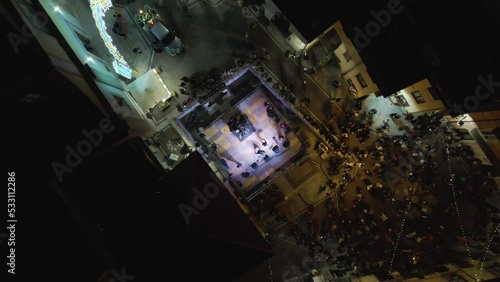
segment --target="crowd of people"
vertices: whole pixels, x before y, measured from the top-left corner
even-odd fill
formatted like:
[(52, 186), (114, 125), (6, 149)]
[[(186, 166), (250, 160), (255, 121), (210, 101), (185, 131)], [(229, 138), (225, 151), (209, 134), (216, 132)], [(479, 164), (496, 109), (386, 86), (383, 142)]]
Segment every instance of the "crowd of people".
[[(355, 111), (348, 111), (337, 119), (341, 146), (338, 150), (349, 148), (343, 160), (336, 157), (329, 163), (328, 174), (335, 184), (340, 201), (335, 201), (333, 197), (327, 199), (324, 214), (313, 217), (314, 207), (310, 207), (307, 224), (290, 223), (290, 233), (298, 245), (308, 249), (310, 257), (313, 261), (326, 260), (330, 263), (337, 276), (341, 277), (351, 270), (359, 274), (381, 271), (397, 270), (405, 276), (413, 277), (431, 273), (434, 265), (442, 265), (450, 259), (449, 253), (459, 246), (465, 244), (485, 247), (494, 229), (500, 222), (498, 208), (488, 202), (488, 196), (496, 190), (490, 178), (480, 170), (481, 161), (475, 157), (472, 148), (459, 142), (462, 138), (444, 122), (442, 113), (416, 115), (406, 115), (405, 119), (409, 125), (397, 135), (391, 135), (372, 129), (374, 111), (364, 111), (361, 107)], [(459, 177), (450, 172), (449, 161), (464, 164), (470, 175), (463, 174)], [(459, 210), (479, 219), (471, 225), (460, 221), (456, 214)], [(361, 185), (350, 174), (355, 166), (362, 169)], [(348, 136), (356, 134), (360, 147), (349, 147)], [(382, 210), (371, 207), (377, 201), (387, 208)], [(465, 239), (460, 230), (463, 225), (468, 226)], [(324, 247), (333, 242), (339, 247), (334, 249)], [(389, 119), (401, 119), (399, 115), (389, 115)], [(354, 164), (346, 159), (353, 157), (357, 160)], [(489, 246), (498, 252), (498, 245), (494, 244)], [(345, 255), (347, 259), (339, 261), (338, 257)]]

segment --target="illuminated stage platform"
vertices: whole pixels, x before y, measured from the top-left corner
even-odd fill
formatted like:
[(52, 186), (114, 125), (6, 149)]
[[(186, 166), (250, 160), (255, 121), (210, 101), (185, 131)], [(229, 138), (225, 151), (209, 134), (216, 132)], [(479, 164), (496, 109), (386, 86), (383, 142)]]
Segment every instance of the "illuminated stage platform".
[[(299, 152), (302, 145), (298, 138), (288, 126), (286, 121), (280, 116), (261, 88), (256, 88), (254, 92), (238, 103), (230, 110), (204, 130), (205, 138), (208, 144), (217, 145), (216, 153), (235, 181), (239, 183), (245, 191), (249, 191), (288, 161)], [(240, 123), (242, 116), (246, 119), (247, 123), (242, 119)], [(240, 135), (243, 130), (244, 134)]]

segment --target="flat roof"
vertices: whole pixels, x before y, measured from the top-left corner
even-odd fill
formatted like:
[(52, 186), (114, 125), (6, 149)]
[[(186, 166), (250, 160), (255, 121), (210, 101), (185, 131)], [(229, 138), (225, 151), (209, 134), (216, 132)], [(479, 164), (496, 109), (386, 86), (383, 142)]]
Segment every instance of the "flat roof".
[[(148, 152), (145, 144), (139, 138), (135, 138), (83, 165), (68, 176), (67, 189), (77, 202), (81, 213), (91, 225), (101, 226), (102, 230), (98, 236), (101, 245), (126, 268), (128, 273), (137, 277), (138, 281), (153, 281), (166, 275), (164, 271), (184, 273), (192, 280), (230, 281), (261, 263), (273, 255), (273, 250), (232, 196), (214, 176), (211, 169), (198, 152), (194, 152), (167, 174)], [(186, 211), (191, 209), (197, 211), (187, 216), (179, 208), (181, 204), (188, 208), (182, 210)], [(199, 196), (199, 192), (207, 196)]]
[[(249, 191), (254, 187), (276, 171), (300, 151), (301, 143), (294, 132), (285, 133), (276, 119), (268, 116), (266, 102), (271, 100), (260, 88), (256, 88), (253, 93), (241, 101), (217, 120), (209, 127), (204, 130), (205, 138), (209, 144), (217, 144), (219, 148), (217, 150), (217, 155), (226, 166), (226, 168), (236, 182), (239, 182), (244, 191)], [(247, 116), (248, 122), (248, 126), (252, 127), (243, 140), (239, 140), (236, 133), (230, 131), (229, 120), (234, 117), (237, 118), (243, 115)], [(278, 140), (279, 136), (283, 136), (288, 142), (288, 147)], [(261, 150), (263, 154), (256, 154), (256, 150)], [(264, 139), (268, 143), (265, 145), (261, 144)], [(242, 174), (248, 172), (248, 177)], [(285, 124), (288, 122), (284, 120)]]
[(308, 42), (311, 42), (339, 19), (338, 8), (335, 7), (341, 5), (340, 3), (335, 3), (332, 10), (330, 2), (318, 0), (313, 0), (305, 2), (297, 2), (286, 0), (274, 0), (275, 5), (280, 9), (288, 20), (295, 26)]
[(157, 73), (155, 69), (151, 69), (139, 77), (129, 84), (127, 86), (135, 101), (144, 112), (147, 112), (151, 109), (158, 103), (164, 99), (167, 100), (171, 98), (172, 96), (171, 92), (167, 89), (165, 84), (161, 78)]

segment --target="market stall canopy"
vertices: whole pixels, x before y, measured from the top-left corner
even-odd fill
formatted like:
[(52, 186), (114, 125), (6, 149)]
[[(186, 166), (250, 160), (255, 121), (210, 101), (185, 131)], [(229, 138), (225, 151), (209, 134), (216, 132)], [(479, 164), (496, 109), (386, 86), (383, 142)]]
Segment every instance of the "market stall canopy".
[(151, 69), (143, 75), (139, 77), (134, 81), (128, 85), (129, 90), (132, 96), (141, 109), (145, 112), (147, 112), (157, 104), (163, 101), (171, 98), (172, 94), (156, 71), (155, 69)]

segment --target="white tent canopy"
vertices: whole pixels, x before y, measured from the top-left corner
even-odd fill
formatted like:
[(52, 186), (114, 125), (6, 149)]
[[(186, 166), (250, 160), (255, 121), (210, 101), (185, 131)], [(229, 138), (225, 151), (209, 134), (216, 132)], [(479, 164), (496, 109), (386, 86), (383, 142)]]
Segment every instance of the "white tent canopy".
[(153, 108), (156, 104), (171, 98), (172, 94), (156, 71), (155, 69), (151, 69), (143, 75), (139, 77), (134, 81), (128, 85), (128, 89), (132, 95), (132, 96), (141, 109), (145, 112), (148, 112), (150, 108)]

